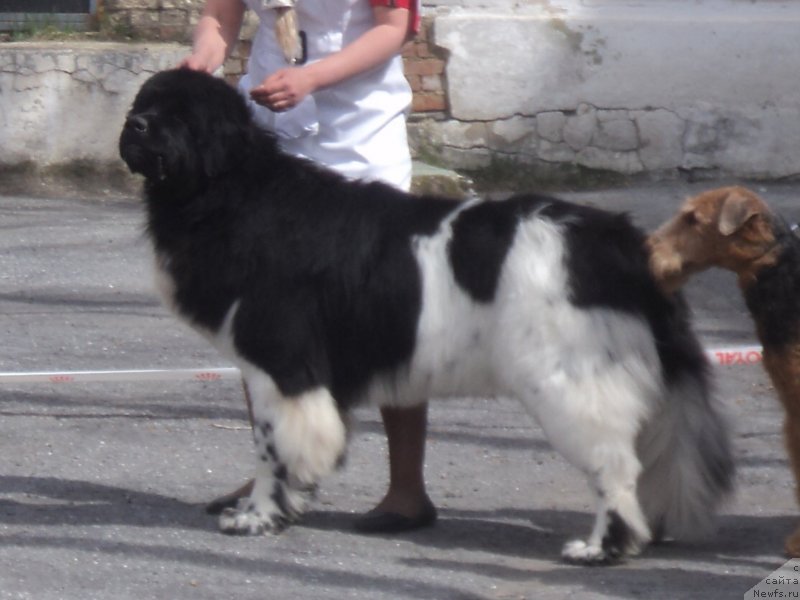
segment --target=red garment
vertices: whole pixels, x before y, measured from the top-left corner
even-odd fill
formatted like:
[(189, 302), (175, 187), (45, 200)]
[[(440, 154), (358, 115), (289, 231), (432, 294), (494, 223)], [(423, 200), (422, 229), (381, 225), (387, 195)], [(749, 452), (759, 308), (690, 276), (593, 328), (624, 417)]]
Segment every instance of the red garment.
[(410, 14), (409, 29), (414, 34), (418, 34), (420, 27), (420, 21), (419, 0), (370, 0), (370, 6), (382, 6), (394, 8), (404, 8), (409, 10)]

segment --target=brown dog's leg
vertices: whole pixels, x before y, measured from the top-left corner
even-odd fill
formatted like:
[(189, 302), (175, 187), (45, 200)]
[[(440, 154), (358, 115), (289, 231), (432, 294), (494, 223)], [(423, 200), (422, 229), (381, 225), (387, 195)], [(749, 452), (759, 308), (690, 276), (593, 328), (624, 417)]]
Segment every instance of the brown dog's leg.
[[(800, 503), (800, 407), (795, 407), (792, 411), (787, 410), (784, 428), (785, 440), (789, 457), (795, 480), (796, 492)], [(800, 526), (785, 540), (785, 551), (787, 555), (793, 558), (800, 558)]]
[[(764, 355), (764, 366), (771, 379), (785, 412), (784, 431), (784, 439), (795, 482), (795, 493), (800, 504), (800, 374), (800, 346), (793, 345), (786, 351), (777, 353), (765, 344)], [(800, 526), (785, 541), (785, 551), (788, 556), (800, 558)]]
[[(207, 514), (217, 515), (227, 508), (231, 508), (236, 506), (240, 498), (250, 496), (253, 486), (253, 480), (251, 479), (240, 487), (229, 493), (214, 499), (206, 507)], [(253, 420), (252, 403), (246, 383), (243, 381), (243, 388), (248, 411), (249, 422), (252, 428)]]

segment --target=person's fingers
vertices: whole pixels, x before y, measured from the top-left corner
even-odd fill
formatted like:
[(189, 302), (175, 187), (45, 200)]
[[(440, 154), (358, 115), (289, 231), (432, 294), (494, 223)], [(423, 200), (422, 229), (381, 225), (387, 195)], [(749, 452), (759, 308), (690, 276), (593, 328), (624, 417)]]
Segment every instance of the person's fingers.
[(282, 69), (267, 77), (262, 83), (251, 90), (250, 95), (255, 102), (277, 112), (289, 110), (298, 104), (303, 95), (300, 91), (303, 82), (298, 78), (298, 72), (287, 69)]
[(284, 92), (278, 92), (270, 93), (264, 90), (262, 86), (250, 91), (250, 96), (257, 104), (262, 105), (276, 112), (281, 112), (292, 108), (294, 104), (289, 96)]
[(208, 71), (206, 62), (202, 60), (198, 57), (194, 55), (189, 55), (182, 60), (179, 64), (179, 68), (187, 68), (192, 70), (201, 71)]
[(286, 76), (283, 70), (279, 70), (265, 79), (259, 87), (271, 93), (287, 88)]

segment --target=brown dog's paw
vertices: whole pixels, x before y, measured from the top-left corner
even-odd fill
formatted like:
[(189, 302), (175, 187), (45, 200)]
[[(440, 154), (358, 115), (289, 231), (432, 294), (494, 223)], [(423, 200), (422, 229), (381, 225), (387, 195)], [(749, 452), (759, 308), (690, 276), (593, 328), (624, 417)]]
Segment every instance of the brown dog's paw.
[(795, 532), (790, 535), (785, 541), (785, 552), (788, 557), (793, 558), (800, 558), (800, 527)]

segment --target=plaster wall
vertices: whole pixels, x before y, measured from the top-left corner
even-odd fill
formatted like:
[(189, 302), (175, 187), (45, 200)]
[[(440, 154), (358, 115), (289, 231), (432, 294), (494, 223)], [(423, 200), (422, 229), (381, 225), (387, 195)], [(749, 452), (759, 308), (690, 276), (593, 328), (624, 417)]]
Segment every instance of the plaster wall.
[(57, 44), (48, 42), (0, 44), (0, 165), (13, 165), (25, 163), (47, 166), (78, 161), (104, 164), (118, 161), (117, 142), (123, 121), (138, 88), (149, 75), (175, 65), (185, 54), (185, 48), (175, 44), (140, 45), (103, 43)]
[(800, 173), (800, 6), (797, 2), (716, 0), (649, 2), (584, 0), (527, 5), (502, 15), (479, 9), (453, 10), (436, 18), (432, 42), (448, 52), (446, 75), (449, 111), (445, 119), (416, 122), (414, 140), (418, 145), (453, 166), (485, 167), (497, 155), (537, 164), (572, 164), (630, 174), (645, 172), (708, 169), (749, 177), (784, 177)]
[[(426, 2), (426, 17), (434, 22), (426, 40), (445, 65), (435, 91), (446, 99), (436, 110), (412, 115), (410, 127), (412, 146), (419, 156), (456, 169), (485, 168), (498, 157), (542, 168), (584, 167), (628, 174), (671, 173), (704, 170), (744, 177), (777, 178), (800, 175), (800, 3), (780, 0), (560, 0), (440, 2)], [(75, 161), (118, 162), (116, 144), (119, 128), (136, 90), (149, 74), (176, 64), (187, 52), (185, 45), (154, 43), (141, 44), (49, 43), (0, 43), (0, 166), (28, 162), (46, 166)]]

